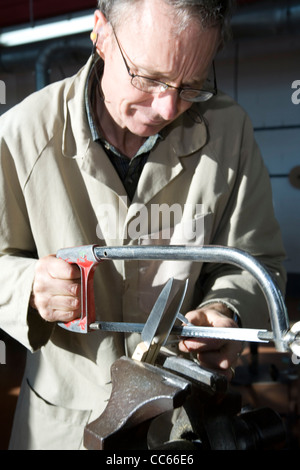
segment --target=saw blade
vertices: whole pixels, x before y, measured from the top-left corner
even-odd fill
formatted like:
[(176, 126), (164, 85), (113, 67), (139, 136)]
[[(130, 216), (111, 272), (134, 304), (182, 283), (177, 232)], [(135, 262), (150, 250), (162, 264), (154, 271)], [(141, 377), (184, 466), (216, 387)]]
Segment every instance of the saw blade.
[[(263, 330), (246, 328), (228, 328), (206, 327), (192, 326), (173, 326), (170, 335), (175, 335), (182, 338), (201, 339), (215, 339), (248, 342), (268, 342), (274, 339), (273, 333), (267, 330)], [(143, 323), (110, 322), (103, 322), (96, 322), (90, 325), (90, 329), (94, 330), (110, 332), (129, 333), (142, 333), (144, 327)]]

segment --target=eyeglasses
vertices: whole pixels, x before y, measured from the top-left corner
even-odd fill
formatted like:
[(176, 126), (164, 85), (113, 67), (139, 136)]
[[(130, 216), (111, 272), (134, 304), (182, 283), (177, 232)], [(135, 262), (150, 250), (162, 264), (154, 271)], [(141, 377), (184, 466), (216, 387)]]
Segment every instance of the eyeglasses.
[(164, 93), (169, 89), (174, 89), (178, 90), (181, 99), (190, 102), (203, 102), (207, 101), (211, 98), (217, 94), (217, 83), (216, 78), (215, 65), (213, 61), (213, 71), (214, 79), (213, 77), (214, 86), (212, 90), (207, 90), (188, 88), (177, 87), (173, 86), (161, 81), (156, 80), (140, 75), (132, 73), (126, 59), (114, 30), (113, 28), (113, 32), (119, 49), (128, 73), (131, 78), (131, 83), (134, 87), (140, 91), (147, 93), (154, 94)]

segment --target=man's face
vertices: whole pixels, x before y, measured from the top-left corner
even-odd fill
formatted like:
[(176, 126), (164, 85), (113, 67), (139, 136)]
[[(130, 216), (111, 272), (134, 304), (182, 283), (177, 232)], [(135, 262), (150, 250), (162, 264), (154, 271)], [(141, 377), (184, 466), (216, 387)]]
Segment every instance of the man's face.
[[(219, 31), (213, 27), (203, 32), (201, 27), (196, 21), (180, 33), (175, 34), (173, 26), (173, 10), (160, 0), (152, 0), (148, 2), (144, 2), (140, 8), (134, 7), (132, 14), (128, 14), (128, 20), (115, 30), (119, 43), (131, 73), (137, 74), (161, 81), (177, 87), (188, 87), (201, 89), (210, 71), (213, 59), (219, 44)], [(105, 105), (114, 122), (121, 128), (141, 137), (147, 137), (155, 134), (191, 107), (192, 103), (185, 101), (180, 98), (177, 90), (171, 88), (162, 93), (156, 94), (145, 93), (133, 87), (116, 39), (110, 25), (106, 25), (111, 31), (103, 45), (102, 51), (105, 64), (102, 82), (102, 90), (105, 97)]]

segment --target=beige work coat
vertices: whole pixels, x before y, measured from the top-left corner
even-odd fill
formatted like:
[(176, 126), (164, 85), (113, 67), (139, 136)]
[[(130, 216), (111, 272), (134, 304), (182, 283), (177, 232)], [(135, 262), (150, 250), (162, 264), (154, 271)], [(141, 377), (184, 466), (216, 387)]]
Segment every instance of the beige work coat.
[[(120, 356), (132, 353), (137, 338), (133, 335), (126, 342), (122, 334), (96, 333), (85, 335), (71, 333), (44, 321), (28, 307), (37, 258), (56, 253), (61, 248), (92, 244), (109, 245), (185, 244), (198, 246), (212, 244), (239, 248), (249, 252), (265, 263), (283, 289), (284, 275), (281, 265), (284, 255), (279, 228), (274, 218), (269, 178), (253, 136), (251, 124), (245, 112), (227, 96), (221, 94), (207, 103), (193, 106), (204, 117), (198, 124), (186, 113), (165, 130), (163, 137), (151, 152), (143, 171), (132, 203), (128, 203), (125, 190), (117, 174), (101, 146), (92, 140), (84, 103), (85, 86), (90, 66), (90, 61), (76, 76), (54, 84), (31, 96), (0, 118), (0, 192), (1, 202), (0, 233), (0, 327), (29, 349), (24, 381), (34, 395), (30, 399), (22, 392), (23, 407), (22, 422), (30, 421), (32, 436), (36, 420), (31, 404), (38, 400), (35, 411), (43, 404), (43, 413), (56, 415), (51, 445), (51, 419), (47, 417), (46, 442), (54, 448), (78, 448), (83, 426), (92, 413), (100, 415), (110, 394), (110, 366)], [(95, 295), (98, 320), (144, 322), (158, 293), (168, 278), (189, 279), (188, 293), (182, 311), (186, 312), (204, 302), (221, 299), (237, 310), (245, 327), (268, 327), (268, 313), (264, 299), (253, 278), (235, 267), (227, 265), (161, 261), (111, 261), (100, 264), (95, 273)], [(164, 204), (182, 208), (182, 217), (170, 231), (160, 217), (152, 216), (151, 210)], [(46, 447), (45, 442), (35, 443), (24, 428), (23, 438), (15, 447)], [(182, 227), (199, 227), (190, 237)], [(69, 425), (59, 433), (57, 419)], [(72, 432), (77, 426), (79, 430), (74, 438)], [(149, 217), (141, 219), (141, 210)], [(41, 429), (41, 419), (36, 427)]]

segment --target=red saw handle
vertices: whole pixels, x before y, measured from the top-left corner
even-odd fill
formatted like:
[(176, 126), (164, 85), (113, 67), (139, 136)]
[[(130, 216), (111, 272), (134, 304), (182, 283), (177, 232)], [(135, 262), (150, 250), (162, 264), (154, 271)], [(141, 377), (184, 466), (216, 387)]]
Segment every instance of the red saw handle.
[(94, 273), (99, 262), (94, 254), (94, 245), (89, 245), (80, 247), (63, 249), (58, 251), (56, 257), (66, 261), (71, 264), (76, 264), (80, 268), (81, 274), (81, 316), (80, 318), (67, 323), (58, 323), (60, 327), (64, 328), (64, 329), (78, 333), (88, 333), (90, 331), (89, 325), (95, 322), (96, 317), (95, 312), (94, 289)]

